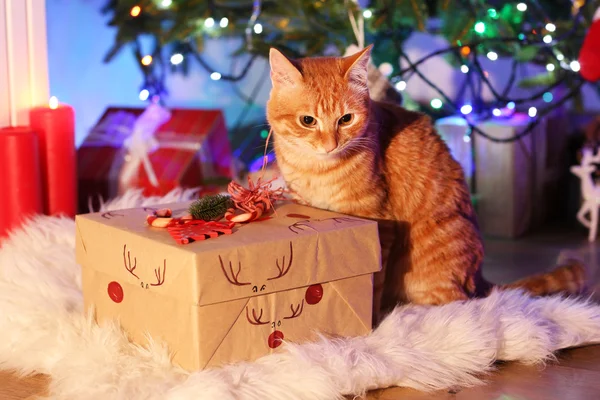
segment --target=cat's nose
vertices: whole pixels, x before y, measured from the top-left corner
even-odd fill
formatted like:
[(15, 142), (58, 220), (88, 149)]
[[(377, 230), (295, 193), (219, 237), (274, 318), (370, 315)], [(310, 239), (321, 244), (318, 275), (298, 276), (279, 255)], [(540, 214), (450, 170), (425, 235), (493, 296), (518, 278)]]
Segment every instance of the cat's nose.
[(333, 139), (323, 143), (323, 149), (324, 149), (326, 153), (330, 153), (335, 150), (338, 146), (337, 140)]

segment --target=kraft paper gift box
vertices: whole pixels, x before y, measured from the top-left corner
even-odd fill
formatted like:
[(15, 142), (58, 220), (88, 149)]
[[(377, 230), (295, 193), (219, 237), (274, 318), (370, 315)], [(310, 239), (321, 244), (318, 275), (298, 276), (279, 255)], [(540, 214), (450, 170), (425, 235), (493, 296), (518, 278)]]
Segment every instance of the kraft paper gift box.
[[(223, 115), (220, 110), (197, 109), (175, 109), (167, 110), (155, 104), (147, 108), (133, 108), (111, 107), (107, 109), (81, 145), (77, 152), (78, 167), (79, 205), (80, 212), (88, 212), (88, 204), (91, 200), (95, 206), (99, 196), (106, 200), (122, 194), (129, 188), (142, 188), (144, 196), (163, 195), (177, 187), (190, 188), (204, 186), (212, 181), (226, 180), (226, 185), (232, 176), (232, 165), (231, 148)], [(150, 124), (141, 124), (143, 139), (149, 141), (146, 145), (148, 166), (152, 169), (149, 174), (147, 166), (139, 160), (133, 160), (131, 148), (128, 147), (141, 116), (149, 110), (158, 116), (150, 115)], [(151, 124), (158, 118), (164, 118), (158, 124)]]
[[(280, 204), (270, 219), (236, 226), (233, 233), (184, 245), (177, 243), (164, 228), (148, 227), (145, 220), (151, 209), (141, 208), (77, 216), (77, 259), (82, 268), (83, 295), (86, 310), (94, 312), (98, 322), (116, 319), (134, 342), (146, 344), (146, 334), (167, 344), (172, 352), (174, 362), (187, 369), (192, 370), (238, 361), (251, 360), (281, 349), (281, 341), (301, 342), (316, 339), (319, 333), (328, 336), (353, 336), (366, 334), (371, 330), (373, 273), (380, 270), (381, 255), (377, 223), (286, 202)], [(162, 206), (171, 208), (176, 216), (186, 213), (189, 202)]]

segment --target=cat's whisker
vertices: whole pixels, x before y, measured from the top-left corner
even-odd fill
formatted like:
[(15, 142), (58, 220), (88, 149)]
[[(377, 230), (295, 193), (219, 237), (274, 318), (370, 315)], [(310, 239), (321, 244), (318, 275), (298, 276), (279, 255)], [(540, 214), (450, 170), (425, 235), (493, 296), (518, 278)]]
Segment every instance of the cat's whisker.
[(344, 144), (344, 146), (339, 150), (346, 150), (350, 149), (361, 150), (371, 150), (377, 145), (376, 141), (370, 138), (364, 137), (359, 137), (361, 138), (356, 138)]

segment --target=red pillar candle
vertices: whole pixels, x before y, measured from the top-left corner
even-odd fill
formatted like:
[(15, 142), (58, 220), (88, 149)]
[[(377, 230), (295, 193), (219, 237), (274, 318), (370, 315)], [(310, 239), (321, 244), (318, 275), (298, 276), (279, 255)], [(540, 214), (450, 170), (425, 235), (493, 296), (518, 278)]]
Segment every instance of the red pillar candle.
[(43, 210), (42, 204), (41, 183), (38, 146), (38, 138), (30, 127), (13, 127), (0, 129), (0, 238), (7, 236), (10, 231), (20, 226), (24, 219), (35, 214), (41, 214)]
[(39, 136), (40, 150), (40, 159), (42, 175), (42, 182), (44, 213), (48, 215), (64, 215), (72, 217), (76, 214), (76, 156), (74, 126), (74, 109), (67, 105), (59, 104), (54, 96), (50, 101), (48, 106), (35, 108), (30, 111), (30, 124), (32, 128)]

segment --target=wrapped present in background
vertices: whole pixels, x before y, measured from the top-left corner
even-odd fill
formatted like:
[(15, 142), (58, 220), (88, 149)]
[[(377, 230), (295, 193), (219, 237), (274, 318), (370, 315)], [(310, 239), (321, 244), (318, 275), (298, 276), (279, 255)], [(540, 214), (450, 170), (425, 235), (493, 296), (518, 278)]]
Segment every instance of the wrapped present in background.
[[(76, 250), (78, 263), (82, 266), (82, 282), (85, 310), (91, 310), (98, 322), (117, 319), (132, 340), (142, 345), (148, 344), (148, 337), (167, 344), (175, 362), (184, 368), (191, 370), (258, 358), (281, 349), (282, 340), (296, 343), (318, 339), (320, 334), (330, 337), (366, 335), (372, 328), (373, 274), (381, 270), (381, 254), (377, 222), (298, 205), (283, 201), (276, 206), (276, 212), (263, 221), (213, 231), (191, 224), (184, 229), (200, 229), (194, 234), (212, 237), (187, 244), (178, 244), (166, 229), (147, 226), (144, 222), (150, 210), (141, 208), (76, 216), (77, 231)], [(187, 214), (190, 202), (161, 206), (171, 208), (174, 218)], [(204, 228), (215, 226), (212, 220)]]
[[(566, 166), (557, 162), (561, 157), (560, 150), (565, 146), (553, 146), (558, 137), (566, 136), (567, 132), (561, 130), (560, 126), (552, 127), (549, 118), (542, 118), (531, 133), (515, 141), (504, 143), (496, 143), (475, 134), (475, 186), (478, 197), (477, 212), (483, 232), (488, 235), (511, 238), (518, 237), (546, 222), (556, 206), (553, 199), (559, 189), (560, 178), (568, 172)], [(526, 129), (531, 120), (527, 115), (518, 113), (508, 118), (495, 118), (478, 124), (478, 128), (492, 137), (502, 139), (513, 137)]]
[[(515, 238), (555, 217), (565, 205), (560, 193), (561, 188), (568, 173), (566, 158), (566, 143), (568, 139), (568, 120), (560, 109), (554, 113), (542, 119), (531, 133), (515, 141), (504, 143), (493, 142), (475, 133), (470, 135), (468, 126), (463, 117), (451, 117), (438, 120), (436, 126), (440, 135), (447, 143), (453, 156), (461, 165), (465, 171), (465, 176), (476, 199), (476, 209), (482, 232), (487, 235), (500, 237)], [(499, 139), (511, 138), (526, 129), (531, 120), (527, 115), (518, 113), (511, 116), (494, 118), (475, 124), (478, 128), (490, 136)]]
[(181, 109), (166, 109), (157, 104), (152, 104), (146, 108), (108, 108), (78, 150), (79, 212), (88, 212), (90, 204), (96, 208), (99, 197), (106, 200), (123, 193), (130, 188), (142, 188), (145, 196), (162, 195), (177, 187), (190, 188), (213, 184), (222, 180), (225, 185), (232, 176), (231, 150), (224, 119), (220, 110)]

